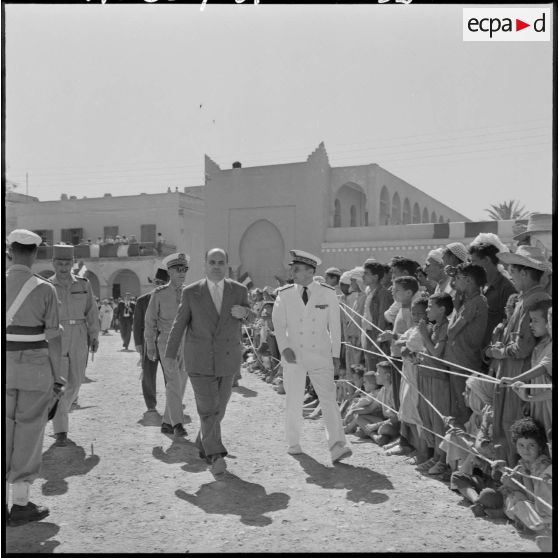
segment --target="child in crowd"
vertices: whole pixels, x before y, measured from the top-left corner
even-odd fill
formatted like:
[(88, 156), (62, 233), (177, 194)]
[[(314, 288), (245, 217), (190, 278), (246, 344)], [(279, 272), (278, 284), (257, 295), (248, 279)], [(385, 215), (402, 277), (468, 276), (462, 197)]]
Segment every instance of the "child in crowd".
[(393, 405), (393, 393), (391, 387), (391, 364), (387, 361), (382, 361), (377, 364), (375, 376), (377, 384), (381, 386), (375, 396), (376, 401), (369, 409), (369, 414), (359, 414), (357, 420), (358, 430), (363, 436), (367, 436), (380, 446), (384, 446), (399, 435), (399, 421)]
[[(502, 344), (491, 348), (487, 353), (488, 357), (499, 360), (496, 378), (515, 378), (531, 367), (531, 355), (536, 341), (530, 329), (529, 309), (540, 300), (551, 300), (549, 296), (540, 284), (540, 280), (545, 270), (550, 269), (550, 265), (539, 248), (532, 246), (519, 246), (515, 253), (498, 253), (501, 263), (508, 264), (512, 281), (519, 293), (519, 298), (504, 334)], [(515, 446), (511, 439), (510, 428), (513, 423), (524, 415), (528, 405), (520, 399), (514, 391), (504, 386), (497, 386), (495, 393), (494, 410), (494, 436), (497, 443), (501, 444), (504, 451), (502, 457), (513, 467), (517, 458)]]
[[(343, 421), (345, 433), (354, 433), (357, 429), (357, 421), (360, 415), (369, 415), (375, 406), (375, 402), (373, 398), (363, 395), (362, 392), (357, 392), (361, 395), (354, 400), (348, 409)], [(376, 381), (375, 371), (368, 371), (363, 374), (363, 389), (367, 394), (371, 394), (374, 398), (379, 390)]]
[(426, 450), (425, 443), (419, 436), (419, 432), (422, 422), (418, 409), (419, 396), (418, 389), (418, 368), (416, 356), (425, 350), (421, 334), (419, 330), (419, 324), (426, 319), (428, 302), (425, 297), (412, 302), (411, 308), (412, 326), (395, 340), (395, 345), (400, 347), (403, 361), (401, 372), (402, 376), (400, 386), (399, 397), (400, 401), (398, 417), (400, 421), (400, 440), (399, 447), (390, 448), (388, 455), (398, 455), (409, 453), (415, 448), (419, 453), (418, 458), (423, 457)]
[(349, 370), (352, 365), (364, 363), (363, 351), (360, 351), (362, 330), (363, 326), (361, 317), (364, 313), (365, 297), (363, 278), (364, 272), (364, 267), (356, 267), (349, 272), (351, 284), (350, 292), (353, 293), (351, 306), (352, 310), (347, 310), (347, 315), (348, 321), (345, 332), (346, 341), (352, 346), (346, 346), (346, 369)]
[[(494, 347), (500, 346), (502, 343), (506, 327), (510, 320), (516, 305), (519, 297), (519, 293), (514, 293), (509, 296), (505, 306), (505, 316), (502, 322), (498, 323), (494, 329), (491, 338), (490, 343), (486, 349), (486, 355)], [(488, 358), (489, 365), (488, 368), (488, 373), (492, 376), (496, 376), (496, 372), (498, 367), (499, 360)]]
[[(552, 519), (552, 460), (543, 453), (546, 441), (544, 430), (541, 425), (531, 417), (526, 417), (515, 422), (511, 428), (512, 441), (520, 458), (517, 465), (511, 473), (504, 472), (501, 479), (504, 498), (504, 511), (507, 517), (515, 522), (518, 528), (525, 528), (548, 535), (551, 533)], [(502, 467), (502, 461), (496, 463), (496, 467)], [(528, 476), (537, 477), (542, 480), (533, 479)]]
[[(543, 425), (548, 439), (551, 440), (552, 420), (552, 388), (544, 389), (532, 389), (529, 394), (527, 389), (519, 389), (523, 384), (515, 385), (524, 382), (552, 384), (552, 300), (542, 300), (532, 305), (529, 311), (531, 332), (537, 341), (531, 356), (531, 368), (525, 372), (514, 378), (508, 377), (501, 378), (500, 382), (504, 385), (514, 384), (517, 394), (522, 400), (530, 403), (529, 415)], [(529, 383), (523, 387), (528, 388)]]
[[(398, 306), (397, 314), (393, 320), (393, 330), (387, 330), (381, 333), (378, 337), (379, 342), (390, 341), (390, 348), (391, 356), (401, 358), (401, 347), (395, 344), (398, 338), (413, 325), (411, 313), (411, 303), (419, 288), (418, 282), (415, 277), (409, 276), (398, 276), (393, 281), (393, 297)], [(400, 375), (398, 371), (392, 368), (392, 386), (394, 399), (395, 409), (399, 410), (399, 397)]]
[[(448, 324), (448, 338), (443, 359), (450, 363), (454, 363), (474, 371), (481, 369), (482, 361), (482, 346), (488, 315), (488, 306), (485, 298), (481, 293), (481, 289), (486, 283), (486, 272), (481, 266), (468, 263), (458, 264), (455, 280), (456, 295), (454, 301), (455, 311)], [(469, 417), (470, 411), (465, 404), (463, 395), (465, 386), (465, 377), (451, 374), (449, 378), (450, 398), (450, 415), (454, 417), (459, 425), (463, 426)], [(463, 368), (452, 367), (456, 372), (464, 373)]]
[[(453, 312), (453, 301), (451, 295), (443, 291), (428, 298), (427, 316), (432, 325), (428, 326), (424, 320), (419, 323), (419, 329), (427, 354), (442, 359), (447, 341), (448, 318)], [(449, 374), (441, 371), (419, 366), (418, 383), (418, 390), (445, 416), (450, 415), (450, 403)], [(422, 435), (424, 439), (429, 459), (418, 463), (418, 470), (436, 474), (445, 470), (445, 455), (439, 448), (439, 438), (424, 429)], [(441, 436), (445, 434), (445, 426), (442, 419), (423, 399), (419, 398), (418, 406), (419, 414), (425, 428), (432, 431)], [(443, 364), (425, 355), (422, 360), (422, 364), (443, 370)]]

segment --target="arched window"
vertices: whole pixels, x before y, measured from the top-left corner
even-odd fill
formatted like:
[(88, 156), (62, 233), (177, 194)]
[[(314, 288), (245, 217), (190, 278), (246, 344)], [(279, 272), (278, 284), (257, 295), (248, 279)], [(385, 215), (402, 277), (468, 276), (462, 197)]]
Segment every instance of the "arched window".
[(357, 226), (356, 217), (356, 207), (355, 205), (351, 205), (350, 210), (350, 225), (351, 227), (355, 227)]
[(380, 201), (380, 208), (379, 225), (388, 225), (390, 217), (390, 197), (387, 189), (384, 185), (381, 190)]
[(340, 201), (339, 199), (335, 199), (334, 206), (334, 218), (333, 227), (341, 227), (341, 206)]
[(391, 219), (391, 225), (401, 225), (401, 203), (400, 198), (397, 192), (393, 196), (392, 200)]
[(432, 211), (431, 216), (431, 223), (437, 223), (437, 215), (435, 211)]
[(444, 222), (444, 217), (441, 215), (440, 214), (438, 222), (440, 223), (444, 223), (445, 221)]
[(405, 198), (403, 205), (403, 210), (402, 223), (405, 224), (410, 224), (411, 222), (411, 207), (408, 198)]
[(424, 207), (422, 214), (422, 222), (424, 223), (428, 223), (429, 221), (429, 214), (427, 209), (425, 208)]
[(417, 224), (421, 222), (421, 213), (419, 205), (415, 202), (414, 206), (413, 207), (412, 222), (413, 224)]

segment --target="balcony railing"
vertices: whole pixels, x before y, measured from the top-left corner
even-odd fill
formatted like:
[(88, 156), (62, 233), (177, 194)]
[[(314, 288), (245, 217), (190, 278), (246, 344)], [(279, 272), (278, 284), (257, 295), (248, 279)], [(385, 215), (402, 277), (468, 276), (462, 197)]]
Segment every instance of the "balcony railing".
[[(152, 257), (156, 256), (161, 257), (171, 254), (176, 251), (176, 246), (172, 245), (164, 244), (158, 249), (156, 243), (148, 242), (142, 243), (125, 244), (81, 245), (74, 246), (74, 257), (76, 260), (85, 259), (108, 258), (115, 258), (119, 257), (123, 258), (134, 257)], [(39, 246), (37, 259), (52, 259), (53, 246)]]

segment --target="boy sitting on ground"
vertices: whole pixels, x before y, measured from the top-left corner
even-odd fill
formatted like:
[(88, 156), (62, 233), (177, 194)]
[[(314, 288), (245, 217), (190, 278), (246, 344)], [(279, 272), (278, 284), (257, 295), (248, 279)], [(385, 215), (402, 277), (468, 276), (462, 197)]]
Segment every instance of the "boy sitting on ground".
[(358, 431), (356, 432), (369, 437), (378, 445), (383, 446), (388, 443), (399, 435), (399, 423), (397, 414), (394, 409), (392, 388), (391, 383), (391, 364), (387, 361), (382, 361), (377, 364), (376, 373), (376, 381), (381, 387), (374, 396), (376, 400), (374, 405), (370, 410), (370, 414), (359, 414), (357, 418)]
[[(359, 392), (361, 396), (355, 399), (353, 403), (350, 406), (343, 420), (345, 434), (356, 432), (357, 427), (357, 421), (359, 416), (371, 414), (376, 404), (373, 398), (365, 395)], [(375, 371), (368, 371), (363, 374), (363, 388), (366, 393), (375, 397), (379, 390), (376, 381)]]

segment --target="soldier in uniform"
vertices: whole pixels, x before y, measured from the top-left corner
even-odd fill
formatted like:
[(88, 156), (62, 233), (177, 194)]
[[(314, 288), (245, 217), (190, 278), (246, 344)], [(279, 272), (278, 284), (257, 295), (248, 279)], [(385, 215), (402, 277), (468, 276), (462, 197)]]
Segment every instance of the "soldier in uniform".
[(6, 355), (6, 398), (5, 402), (6, 430), (6, 503), (9, 496), (9, 485), (12, 485), (13, 504), (8, 517), (9, 524), (13, 526), (40, 520), (49, 515), (48, 508), (37, 505), (29, 501), (30, 486), (39, 474), (41, 462), (44, 431), (53, 394), (61, 391), (64, 381), (60, 375), (61, 365), (61, 341), (56, 290), (49, 281), (30, 272), (42, 239), (34, 233), (23, 229), (11, 231), (8, 237), (11, 266), (6, 273), (6, 304), (7, 308)]
[(299, 250), (291, 250), (291, 273), (295, 283), (279, 288), (272, 315), (276, 338), (282, 357), (284, 387), (286, 392), (286, 435), (289, 454), (301, 454), (300, 439), (302, 424), (302, 407), (307, 373), (318, 396), (324, 417), (329, 448), (333, 464), (353, 454), (346, 441), (340, 413), (336, 400), (336, 389), (333, 376), (339, 373), (339, 358), (341, 346), (340, 331), (340, 310), (338, 298), (333, 287), (313, 281), (315, 269), (322, 262), (316, 256)]
[[(133, 321), (133, 330), (134, 342), (136, 350), (141, 356), (142, 370), (142, 390), (144, 399), (148, 412), (156, 412), (156, 380), (157, 364), (160, 360), (159, 353), (154, 361), (149, 359), (146, 352), (144, 340), (145, 324), (145, 315), (153, 290), (137, 298)], [(169, 276), (167, 270), (162, 268), (158, 268), (153, 282), (155, 287), (162, 286), (169, 282)]]
[(184, 364), (182, 350), (179, 351), (179, 359), (165, 358), (165, 353), (168, 337), (179, 306), (183, 287), (189, 265), (189, 256), (184, 253), (174, 253), (164, 258), (162, 263), (167, 269), (170, 279), (169, 283), (154, 290), (151, 295), (145, 316), (144, 332), (146, 352), (147, 356), (152, 362), (160, 358), (164, 376), (166, 381), (166, 402), (161, 431), (166, 434), (173, 434), (177, 438), (185, 437), (187, 433), (183, 426), (184, 415), (183, 410), (183, 399), (188, 377)]
[(98, 348), (98, 339), (100, 327), (97, 306), (90, 283), (86, 278), (78, 277), (71, 273), (74, 256), (74, 247), (70, 245), (53, 245), (53, 262), (55, 273), (51, 280), (56, 289), (60, 305), (60, 322), (63, 327), (62, 340), (62, 375), (68, 379), (65, 391), (59, 402), (56, 414), (53, 419), (53, 428), (56, 440), (56, 445), (63, 447), (68, 445), (69, 417), (70, 408), (78, 396), (79, 390), (84, 379), (89, 350), (96, 352)]
[(341, 290), (339, 284), (342, 273), (337, 267), (331, 267), (326, 270), (325, 275), (325, 283), (330, 286), (334, 288), (338, 296), (343, 294)]

